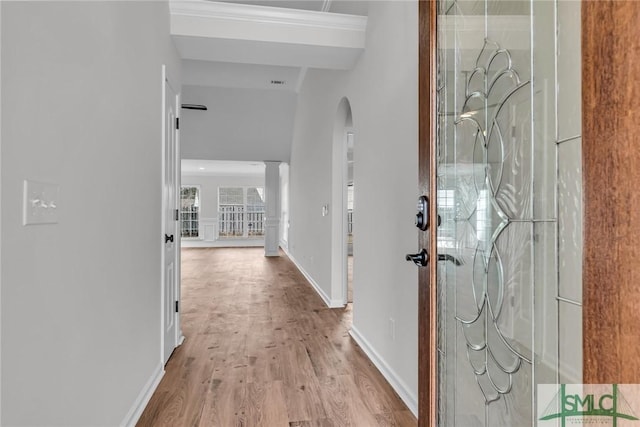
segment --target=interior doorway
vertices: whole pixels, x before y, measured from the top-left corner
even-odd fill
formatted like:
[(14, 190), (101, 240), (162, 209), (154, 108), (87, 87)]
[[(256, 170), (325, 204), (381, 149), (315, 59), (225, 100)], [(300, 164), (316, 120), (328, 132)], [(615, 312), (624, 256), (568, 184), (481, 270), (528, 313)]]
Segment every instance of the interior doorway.
[(178, 123), (180, 99), (176, 85), (168, 74), (164, 64), (162, 68), (163, 80), (163, 89), (162, 93), (163, 103), (163, 154), (162, 167), (163, 175), (162, 208), (162, 280), (161, 303), (162, 322), (161, 347), (161, 361), (166, 364), (173, 351), (179, 344), (181, 337), (179, 308), (180, 302), (180, 236), (178, 232), (178, 190), (180, 186), (180, 171), (178, 129)]
[[(353, 252), (353, 225), (353, 212), (349, 213), (349, 184), (354, 184), (352, 172), (354, 163), (348, 160), (353, 158), (353, 143), (355, 136), (350, 101), (345, 97), (339, 102), (335, 118), (333, 136), (332, 179), (332, 196), (331, 215), (332, 219), (331, 270), (332, 280), (331, 299), (336, 302), (334, 306), (346, 305), (353, 301), (352, 281), (353, 275), (349, 273), (349, 267), (353, 265), (354, 258), (349, 256)], [(349, 153), (351, 144), (351, 156)]]

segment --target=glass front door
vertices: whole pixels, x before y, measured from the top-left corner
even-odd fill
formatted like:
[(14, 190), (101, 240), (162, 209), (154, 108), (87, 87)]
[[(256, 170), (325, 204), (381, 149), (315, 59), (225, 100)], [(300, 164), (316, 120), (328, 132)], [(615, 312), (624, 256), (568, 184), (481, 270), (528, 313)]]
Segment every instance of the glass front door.
[[(536, 426), (536, 388), (537, 384), (580, 381), (580, 375), (561, 365), (568, 343), (562, 339), (568, 333), (580, 337), (580, 323), (566, 314), (566, 303), (580, 311), (580, 301), (563, 297), (563, 286), (575, 290), (581, 286), (580, 277), (560, 277), (565, 263), (569, 262), (579, 271), (581, 240), (571, 254), (567, 250), (565, 241), (582, 228), (580, 205), (570, 213), (561, 213), (566, 199), (580, 197), (580, 180), (573, 194), (566, 194), (565, 187), (580, 178), (563, 151), (559, 117), (567, 113), (580, 122), (579, 111), (563, 111), (560, 89), (571, 75), (558, 72), (560, 18), (563, 1), (438, 1), (437, 94), (438, 212), (442, 220), (438, 229), (438, 284), (439, 426)], [(578, 12), (573, 19), (579, 33), (579, 1)], [(581, 354), (581, 343), (571, 351)]]

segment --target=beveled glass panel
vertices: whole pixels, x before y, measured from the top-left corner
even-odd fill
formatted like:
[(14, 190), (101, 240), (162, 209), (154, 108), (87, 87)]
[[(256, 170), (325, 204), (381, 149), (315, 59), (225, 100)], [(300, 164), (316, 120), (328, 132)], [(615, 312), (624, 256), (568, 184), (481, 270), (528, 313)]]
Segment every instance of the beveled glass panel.
[(579, 6), (569, 1), (498, 0), (439, 1), (438, 34), (437, 208), (442, 220), (438, 232), (438, 253), (445, 256), (438, 263), (438, 292), (439, 404), (439, 426), (534, 426), (535, 390), (537, 384), (581, 379), (578, 371), (568, 363), (581, 351), (580, 302), (581, 282), (577, 260), (581, 252), (582, 215), (580, 202), (580, 145), (579, 72), (580, 21)]
[(582, 237), (582, 185), (581, 138), (561, 143), (558, 147), (559, 175), (558, 189), (559, 221), (559, 229), (560, 233), (559, 246), (560, 261), (559, 266), (559, 290), (560, 296), (578, 302), (582, 302), (582, 248), (583, 244)]
[[(533, 411), (537, 370), (545, 382), (557, 377), (558, 349), (557, 282), (556, 148), (551, 137), (555, 130), (553, 84), (549, 80), (555, 59), (554, 36), (538, 36), (534, 31), (553, 27), (552, 7), (538, 7), (530, 0), (441, 1), (439, 8), (438, 75), (438, 186), (437, 205), (442, 222), (438, 229), (438, 252), (447, 256), (438, 261), (438, 285), (447, 289), (439, 291), (438, 315), (440, 411), (439, 424), (445, 426), (532, 426), (535, 418)], [(534, 40), (542, 40), (543, 47), (534, 46)], [(531, 73), (540, 72), (540, 79)]]

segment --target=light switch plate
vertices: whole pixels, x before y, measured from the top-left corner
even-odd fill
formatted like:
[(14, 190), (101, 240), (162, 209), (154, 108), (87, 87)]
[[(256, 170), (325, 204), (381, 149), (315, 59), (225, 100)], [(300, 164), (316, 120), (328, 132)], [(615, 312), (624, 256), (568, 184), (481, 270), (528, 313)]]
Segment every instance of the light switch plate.
[(58, 223), (59, 184), (46, 183), (29, 180), (24, 180), (23, 207), (23, 225), (46, 224), (51, 224)]

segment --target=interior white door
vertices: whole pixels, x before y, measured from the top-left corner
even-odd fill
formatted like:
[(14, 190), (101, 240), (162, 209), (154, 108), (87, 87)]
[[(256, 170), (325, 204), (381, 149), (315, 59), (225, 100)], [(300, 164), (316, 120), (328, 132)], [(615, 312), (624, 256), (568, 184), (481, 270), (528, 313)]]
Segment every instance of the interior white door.
[(177, 198), (178, 190), (177, 167), (177, 106), (178, 96), (176, 91), (164, 72), (164, 105), (163, 148), (163, 233), (163, 267), (162, 314), (163, 362), (166, 363), (178, 343), (178, 318), (179, 314), (178, 285), (178, 261), (179, 240), (177, 211), (178, 207)]

